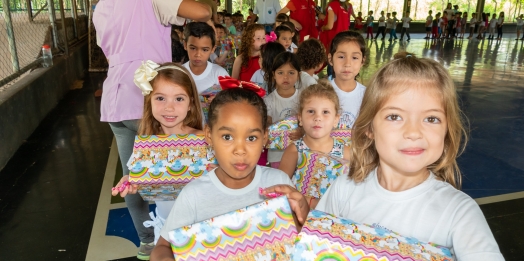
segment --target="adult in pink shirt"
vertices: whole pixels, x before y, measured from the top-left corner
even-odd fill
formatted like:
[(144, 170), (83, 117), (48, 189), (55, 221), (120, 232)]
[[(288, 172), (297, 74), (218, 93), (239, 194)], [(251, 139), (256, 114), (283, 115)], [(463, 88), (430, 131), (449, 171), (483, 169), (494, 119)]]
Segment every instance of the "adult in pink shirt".
[[(132, 153), (134, 140), (143, 111), (144, 99), (140, 89), (133, 82), (134, 71), (141, 65), (142, 61), (151, 60), (159, 64), (171, 61), (171, 24), (182, 25), (186, 18), (206, 22), (211, 19), (211, 10), (209, 6), (192, 0), (99, 0), (93, 15), (93, 22), (97, 32), (97, 42), (103, 51), (109, 63), (107, 77), (103, 85), (103, 93), (101, 103), (101, 121), (108, 122), (115, 136), (124, 175), (128, 175), (129, 171), (126, 165)], [(137, 258), (144, 260), (149, 260), (149, 254), (153, 247), (154, 235), (153, 229), (144, 227), (143, 222), (150, 219), (148, 202), (143, 201), (139, 194), (129, 194), (124, 198), (141, 242), (141, 246)]]

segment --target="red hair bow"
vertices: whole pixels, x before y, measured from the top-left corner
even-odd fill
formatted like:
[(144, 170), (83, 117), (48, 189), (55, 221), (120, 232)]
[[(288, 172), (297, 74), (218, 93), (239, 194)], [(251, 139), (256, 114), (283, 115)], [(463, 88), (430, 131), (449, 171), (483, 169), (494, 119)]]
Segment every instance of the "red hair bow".
[(218, 77), (220, 85), (223, 91), (224, 90), (234, 88), (242, 88), (253, 91), (254, 92), (260, 97), (264, 97), (266, 93), (264, 89), (257, 85), (253, 83), (244, 81), (240, 81), (236, 79), (232, 78), (228, 76), (220, 76)]
[(270, 34), (265, 36), (266, 38), (266, 42), (274, 42), (277, 38), (276, 33), (275, 35), (274, 31), (271, 31)]

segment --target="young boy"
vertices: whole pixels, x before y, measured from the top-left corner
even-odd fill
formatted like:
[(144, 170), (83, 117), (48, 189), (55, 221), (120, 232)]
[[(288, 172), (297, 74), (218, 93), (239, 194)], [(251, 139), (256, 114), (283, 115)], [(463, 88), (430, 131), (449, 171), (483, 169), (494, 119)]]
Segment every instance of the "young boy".
[(391, 25), (390, 36), (389, 40), (391, 43), (393, 36), (395, 40), (397, 40), (396, 29), (398, 21), (398, 19), (396, 17), (397, 12), (392, 12), (392, 16), (393, 16)]
[(490, 19), (489, 28), (489, 35), (488, 39), (490, 40), (494, 39), (494, 36), (497, 24), (498, 21), (496, 17), (496, 13), (494, 13), (491, 20)]
[(460, 39), (463, 39), (466, 31), (468, 13), (467, 12), (463, 12), (465, 13), (462, 13), (461, 24), (461, 32)]
[[(524, 21), (524, 15), (522, 14), (520, 14), (520, 16), (516, 18), (515, 19), (517, 23), (516, 24), (517, 38), (514, 40), (519, 40), (519, 38), (522, 31), (523, 31)], [(524, 34), (523, 36), (520, 40), (524, 40)]]
[(236, 35), (236, 28), (234, 24), (233, 25), (232, 16), (230, 13), (226, 13), (224, 17), (224, 23), (223, 25), (227, 30), (228, 28), (229, 34), (234, 35)]
[(211, 62), (219, 65), (226, 69), (226, 71), (230, 72), (233, 63), (235, 58), (234, 53), (234, 39), (230, 36), (227, 35), (226, 30), (223, 26), (219, 24), (215, 24), (215, 29), (217, 37), (215, 52), (211, 54), (210, 59)]
[(384, 16), (384, 11), (381, 11), (381, 17), (377, 20), (379, 21), (378, 26), (378, 30), (376, 35), (375, 38), (376, 39), (378, 38), (379, 34), (382, 34), (382, 38), (381, 40), (383, 41), (385, 37), (386, 24), (386, 20)]
[(219, 84), (218, 80), (218, 76), (229, 76), (226, 70), (218, 65), (208, 61), (211, 55), (215, 51), (216, 37), (215, 32), (211, 26), (206, 23), (200, 22), (193, 22), (188, 24), (187, 24), (184, 30), (184, 39), (185, 37), (184, 48), (188, 51), (189, 61), (182, 65), (188, 69), (195, 82), (199, 94), (211, 87)]
[(404, 34), (406, 34), (408, 39), (406, 40), (409, 41), (410, 41), (410, 37), (409, 32), (410, 22), (413, 20), (409, 17), (410, 13), (411, 12), (405, 12), (405, 14), (403, 18), (402, 19), (402, 24), (403, 22), (402, 28), (400, 41), (402, 41), (404, 36)]
[(319, 77), (314, 73), (322, 68), (327, 60), (326, 51), (323, 44), (317, 39), (311, 38), (301, 43), (296, 54), (301, 67), (300, 78), (300, 85), (298, 89), (306, 88), (312, 85), (317, 83)]
[(476, 23), (477, 25), (476, 13), (472, 13), (472, 17), (470, 21), (470, 27), (469, 25), (470, 30), (470, 34), (468, 38), (469, 39), (471, 39), (473, 36), (475, 29)]
[(393, 21), (391, 17), (391, 13), (387, 13), (386, 16), (386, 32), (385, 32), (386, 34), (390, 33), (391, 30), (393, 25)]
[(432, 25), (433, 21), (432, 10), (430, 10), (426, 19), (425, 25), (426, 37), (423, 39), (430, 39), (430, 35), (432, 30)]
[(370, 36), (372, 41), (374, 39), (373, 34), (373, 23), (374, 19), (373, 15), (373, 11), (369, 11), (368, 14), (366, 21), (367, 30), (367, 34), (366, 39), (369, 39)]
[(460, 37), (462, 30), (462, 20), (461, 16), (462, 14), (463, 13), (459, 12), (455, 14), (455, 24), (454, 37), (460, 38)]
[(436, 14), (435, 19), (433, 19), (432, 24), (432, 35), (431, 39), (435, 39), (439, 38), (440, 19), (440, 12)]

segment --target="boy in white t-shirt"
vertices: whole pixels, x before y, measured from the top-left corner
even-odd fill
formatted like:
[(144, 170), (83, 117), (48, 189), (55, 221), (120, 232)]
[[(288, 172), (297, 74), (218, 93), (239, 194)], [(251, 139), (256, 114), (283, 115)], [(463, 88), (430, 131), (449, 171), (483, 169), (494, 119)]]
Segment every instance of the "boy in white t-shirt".
[(384, 16), (384, 11), (381, 11), (381, 15), (379, 19), (378, 20), (378, 30), (376, 35), (375, 38), (376, 39), (378, 38), (379, 34), (382, 34), (382, 36), (381, 40), (383, 40), (385, 39), (386, 29), (386, 19)]
[(410, 41), (410, 37), (409, 32), (410, 22), (413, 20), (409, 17), (410, 13), (411, 12), (405, 12), (405, 14), (403, 18), (402, 19), (402, 28), (400, 40), (402, 41), (404, 36), (404, 34), (406, 34), (408, 39), (406, 40), (409, 41)]
[(220, 66), (212, 63), (208, 61), (212, 53), (214, 53), (216, 41), (215, 32), (211, 26), (202, 22), (193, 22), (188, 24), (187, 24), (184, 30), (184, 48), (188, 51), (189, 61), (182, 65), (188, 69), (195, 82), (199, 94), (208, 89), (214, 85), (219, 85), (218, 76), (229, 76), (226, 70)]
[(476, 13), (472, 13), (472, 18), (471, 18), (469, 27), (470, 29), (470, 34), (468, 38), (469, 39), (471, 39), (473, 36), (476, 24), (477, 24)]
[(299, 61), (301, 67), (300, 76), (300, 80), (299, 84), (298, 89), (303, 89), (308, 87), (318, 82), (318, 76), (314, 73), (320, 70), (323, 66), (327, 59), (326, 51), (323, 44), (319, 40), (314, 38), (311, 38), (301, 43), (296, 54)]
[(516, 24), (517, 38), (514, 40), (524, 40), (524, 34), (522, 38), (520, 38), (520, 35), (523, 30), (524, 24), (524, 14), (520, 14), (520, 16), (516, 18), (515, 19), (517, 23)]
[(426, 33), (426, 37), (423, 39), (430, 39), (430, 35), (432, 31), (432, 23), (433, 21), (432, 10), (430, 10), (426, 19), (425, 25)]
[(492, 19), (490, 20), (489, 27), (489, 35), (488, 40), (490, 40), (494, 39), (494, 36), (498, 20), (497, 20), (495, 12), (492, 16)]

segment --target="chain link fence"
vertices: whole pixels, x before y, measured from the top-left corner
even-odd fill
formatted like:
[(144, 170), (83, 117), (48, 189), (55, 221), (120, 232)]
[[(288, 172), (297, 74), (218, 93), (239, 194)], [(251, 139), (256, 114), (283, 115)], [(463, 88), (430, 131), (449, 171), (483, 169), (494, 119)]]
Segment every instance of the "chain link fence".
[(69, 54), (69, 47), (88, 36), (88, 12), (89, 0), (0, 0), (0, 88), (31, 69), (41, 65), (41, 50), (43, 45), (47, 44), (52, 47), (53, 56)]

